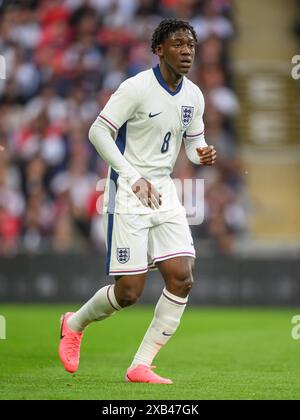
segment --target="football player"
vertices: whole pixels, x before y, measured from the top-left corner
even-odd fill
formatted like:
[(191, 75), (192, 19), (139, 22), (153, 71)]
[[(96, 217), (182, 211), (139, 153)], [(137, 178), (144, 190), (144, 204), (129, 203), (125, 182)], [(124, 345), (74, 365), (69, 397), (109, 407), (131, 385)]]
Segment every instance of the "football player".
[(200, 89), (186, 77), (193, 64), (197, 39), (195, 31), (189, 23), (174, 19), (165, 19), (159, 25), (152, 36), (152, 50), (159, 58), (159, 65), (124, 81), (110, 99), (90, 129), (89, 138), (99, 154), (110, 166), (104, 197), (104, 219), (107, 236), (107, 274), (115, 277), (115, 283), (104, 286), (82, 307), (75, 313), (66, 313), (61, 320), (61, 338), (59, 350), (60, 357), (66, 370), (72, 373), (78, 369), (80, 346), (84, 330), (91, 322), (104, 319), (137, 302), (143, 291), (148, 270), (158, 268), (164, 280), (165, 286), (156, 306), (153, 319), (125, 375), (126, 380), (130, 382), (172, 384), (172, 380), (160, 376), (153, 372), (152, 361), (159, 351), (176, 332), (187, 303), (189, 293), (192, 287), (195, 251), (184, 208), (179, 201), (174, 184), (170, 177), (183, 140), (188, 159), (195, 164), (212, 165), (216, 162), (216, 151), (205, 143), (203, 122), (204, 100)]

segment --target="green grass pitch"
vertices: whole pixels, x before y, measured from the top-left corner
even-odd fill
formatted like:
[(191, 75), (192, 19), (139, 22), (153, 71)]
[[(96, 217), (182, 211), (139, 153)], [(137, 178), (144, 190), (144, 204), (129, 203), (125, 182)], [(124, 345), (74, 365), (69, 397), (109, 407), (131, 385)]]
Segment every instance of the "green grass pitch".
[(173, 379), (174, 385), (128, 384), (124, 382), (124, 374), (151, 320), (153, 308), (138, 306), (129, 308), (105, 321), (93, 324), (87, 330), (83, 341), (79, 371), (73, 376), (63, 370), (57, 355), (60, 314), (66, 310), (74, 310), (78, 306), (38, 305), (0, 305), (0, 312), (6, 319), (7, 340), (0, 340), (0, 399), (95, 399), (102, 400), (177, 399), (181, 400), (224, 399), (300, 399), (300, 340), (292, 340), (291, 333), (293, 315), (300, 313), (298, 309), (226, 309), (189, 307), (184, 314), (181, 325), (166, 347), (162, 349), (155, 361), (158, 373)]

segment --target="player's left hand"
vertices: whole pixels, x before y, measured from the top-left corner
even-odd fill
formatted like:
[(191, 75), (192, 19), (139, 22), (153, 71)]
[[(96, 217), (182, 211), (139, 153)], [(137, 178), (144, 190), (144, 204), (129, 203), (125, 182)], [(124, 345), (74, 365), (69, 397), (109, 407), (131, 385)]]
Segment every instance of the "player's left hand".
[(0, 152), (4, 151), (5, 149), (1, 144), (0, 147)]
[(209, 147), (196, 148), (196, 150), (200, 158), (200, 164), (207, 166), (209, 166), (213, 165), (216, 161), (216, 151), (214, 148), (214, 146), (207, 146)]

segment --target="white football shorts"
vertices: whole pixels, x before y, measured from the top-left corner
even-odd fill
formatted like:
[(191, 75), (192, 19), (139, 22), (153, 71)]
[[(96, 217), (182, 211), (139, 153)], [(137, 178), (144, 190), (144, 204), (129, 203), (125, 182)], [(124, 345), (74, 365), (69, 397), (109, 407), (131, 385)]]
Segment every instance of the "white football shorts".
[(153, 212), (153, 214), (124, 214), (116, 213), (103, 215), (104, 229), (106, 236), (107, 257), (106, 262), (106, 273), (113, 276), (126, 275), (133, 275), (143, 273), (157, 268), (156, 263), (161, 261), (180, 256), (186, 256), (195, 257), (195, 250), (191, 233), (186, 217), (186, 211), (182, 205), (181, 207), (171, 211), (159, 212)]

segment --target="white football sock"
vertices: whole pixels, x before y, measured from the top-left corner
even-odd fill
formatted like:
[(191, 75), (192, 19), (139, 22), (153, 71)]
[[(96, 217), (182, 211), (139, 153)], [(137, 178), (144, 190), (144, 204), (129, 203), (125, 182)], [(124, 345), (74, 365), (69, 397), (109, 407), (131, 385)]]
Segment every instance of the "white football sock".
[(94, 296), (75, 313), (68, 319), (67, 323), (70, 329), (76, 332), (82, 332), (87, 325), (94, 321), (99, 321), (104, 319), (112, 315), (118, 310), (122, 309), (118, 303), (115, 297), (114, 289), (115, 285), (107, 285), (99, 290)]
[(154, 358), (163, 345), (164, 346), (175, 332), (180, 323), (180, 320), (186, 306), (188, 298), (183, 298), (173, 295), (164, 288), (163, 292), (156, 306), (153, 319), (133, 360), (131, 367), (134, 367), (139, 364), (144, 364), (150, 366)]

